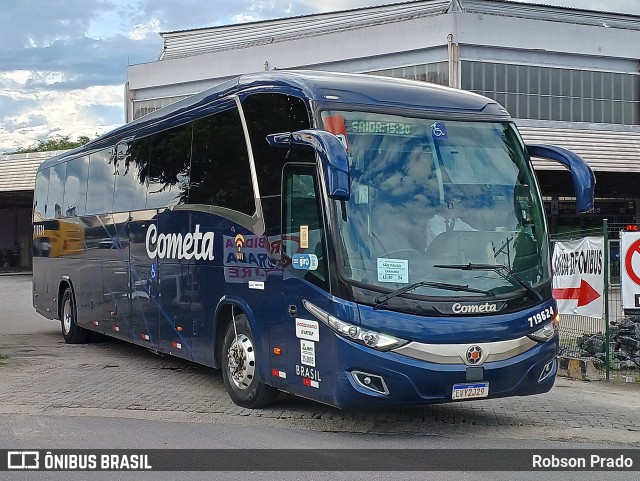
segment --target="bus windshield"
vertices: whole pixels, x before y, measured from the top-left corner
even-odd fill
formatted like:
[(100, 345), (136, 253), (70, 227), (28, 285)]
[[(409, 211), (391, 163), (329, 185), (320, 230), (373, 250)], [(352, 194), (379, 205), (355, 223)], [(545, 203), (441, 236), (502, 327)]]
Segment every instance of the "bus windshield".
[(522, 143), (511, 123), (447, 121), (351, 111), (324, 111), (322, 115), (324, 127), (338, 136), (346, 147), (350, 158), (351, 196), (347, 202), (335, 201), (341, 256), (340, 268), (346, 281), (361, 284), (381, 292), (394, 291), (420, 282), (409, 290), (412, 295), (432, 297), (477, 297), (513, 294), (546, 281), (550, 278), (545, 221), (538, 189)]

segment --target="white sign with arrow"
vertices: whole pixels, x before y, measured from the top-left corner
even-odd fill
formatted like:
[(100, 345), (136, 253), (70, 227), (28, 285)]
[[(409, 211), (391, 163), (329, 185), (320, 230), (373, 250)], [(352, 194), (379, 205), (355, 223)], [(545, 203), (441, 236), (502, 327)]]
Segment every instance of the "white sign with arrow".
[(557, 300), (559, 313), (577, 315), (601, 319), (603, 315), (604, 269), (604, 238), (591, 236), (577, 240), (562, 242), (556, 242), (553, 253), (552, 265), (553, 269), (553, 296)]

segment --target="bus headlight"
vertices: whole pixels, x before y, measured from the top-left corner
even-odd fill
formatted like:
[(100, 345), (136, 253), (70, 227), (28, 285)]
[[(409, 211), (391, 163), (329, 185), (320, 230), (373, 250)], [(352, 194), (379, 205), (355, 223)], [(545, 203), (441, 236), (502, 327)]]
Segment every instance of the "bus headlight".
[(544, 326), (533, 333), (529, 334), (528, 337), (536, 341), (541, 342), (545, 342), (551, 340), (555, 336), (558, 331), (557, 325), (553, 322), (551, 322), (544, 325)]
[(380, 351), (386, 351), (394, 349), (408, 343), (409, 341), (395, 337), (391, 335), (367, 329), (363, 329), (358, 326), (345, 322), (329, 314), (313, 304), (305, 300), (302, 300), (306, 310), (341, 336)]

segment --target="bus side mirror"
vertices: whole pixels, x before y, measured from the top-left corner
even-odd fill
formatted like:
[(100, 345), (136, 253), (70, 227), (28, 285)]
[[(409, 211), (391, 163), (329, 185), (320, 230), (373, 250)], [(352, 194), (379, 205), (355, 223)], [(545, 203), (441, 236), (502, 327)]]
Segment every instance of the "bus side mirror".
[(557, 162), (565, 166), (570, 171), (576, 197), (576, 210), (580, 213), (588, 212), (594, 208), (594, 193), (596, 180), (593, 171), (583, 159), (574, 153), (566, 149), (551, 145), (527, 145), (527, 150), (530, 157), (537, 157)]
[(346, 201), (350, 198), (350, 179), (349, 164), (346, 149), (337, 137), (330, 132), (319, 130), (301, 130), (301, 131), (272, 134), (267, 136), (267, 141), (272, 146), (290, 148), (298, 146), (309, 146), (313, 148), (320, 159), (325, 178), (328, 198)]

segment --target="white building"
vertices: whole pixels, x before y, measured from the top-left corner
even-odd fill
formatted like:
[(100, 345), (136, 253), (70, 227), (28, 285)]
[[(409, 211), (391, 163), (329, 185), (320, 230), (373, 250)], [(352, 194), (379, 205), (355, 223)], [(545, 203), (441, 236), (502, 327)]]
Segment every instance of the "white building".
[(636, 202), (640, 196), (640, 81), (638, 53), (640, 42), (640, 16), (510, 2), (501, 0), (423, 0), (353, 10), (233, 25), (162, 33), (164, 45), (157, 61), (129, 67), (126, 100), (127, 121), (242, 73), (271, 69), (311, 69), (368, 73), (436, 82), (481, 93), (499, 101), (511, 112), (527, 141), (559, 144), (580, 153), (597, 172), (596, 213), (576, 217), (570, 198), (569, 175), (548, 164), (536, 164), (552, 227), (558, 231), (599, 224), (604, 216), (618, 223), (636, 222)]

